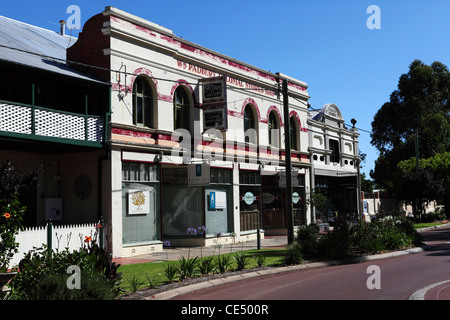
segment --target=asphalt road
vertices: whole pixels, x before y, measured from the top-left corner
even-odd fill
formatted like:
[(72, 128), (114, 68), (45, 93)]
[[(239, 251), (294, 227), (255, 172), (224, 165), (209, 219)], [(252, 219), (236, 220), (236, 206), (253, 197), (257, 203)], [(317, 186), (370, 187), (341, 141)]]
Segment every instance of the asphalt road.
[[(450, 279), (450, 228), (442, 228), (422, 232), (425, 240), (432, 247), (423, 252), (379, 260), (368, 261), (355, 264), (342, 265), (291, 272), (239, 281), (178, 296), (175, 300), (333, 300), (407, 300), (415, 291), (431, 284)], [(371, 266), (376, 266), (374, 270)]]

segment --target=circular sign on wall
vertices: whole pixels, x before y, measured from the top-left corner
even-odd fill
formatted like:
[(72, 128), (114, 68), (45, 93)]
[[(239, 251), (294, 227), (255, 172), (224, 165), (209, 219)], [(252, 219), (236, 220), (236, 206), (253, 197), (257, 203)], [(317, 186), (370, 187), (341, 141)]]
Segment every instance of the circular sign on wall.
[(274, 201), (275, 197), (273, 194), (269, 193), (263, 193), (263, 202), (264, 204), (268, 204)]
[(246, 204), (251, 205), (254, 201), (257, 198), (250, 192), (246, 192), (243, 198), (243, 200), (244, 200)]
[(296, 192), (295, 191), (292, 195), (292, 200), (294, 204), (297, 204), (300, 200), (301, 199), (299, 194)]

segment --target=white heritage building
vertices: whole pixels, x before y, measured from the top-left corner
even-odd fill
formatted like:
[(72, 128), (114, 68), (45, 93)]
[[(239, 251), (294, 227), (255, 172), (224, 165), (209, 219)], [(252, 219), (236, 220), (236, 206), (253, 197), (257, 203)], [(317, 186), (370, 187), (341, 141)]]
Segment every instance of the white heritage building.
[(309, 147), (312, 165), (311, 174), (311, 192), (318, 192), (324, 194), (328, 200), (326, 208), (315, 209), (315, 220), (332, 221), (339, 215), (354, 218), (362, 218), (358, 215), (362, 212), (360, 180), (360, 159), (358, 143), (359, 132), (355, 125), (357, 120), (351, 119), (352, 127), (349, 128), (344, 119), (340, 110), (335, 104), (325, 104), (320, 110), (313, 110), (309, 112), (308, 126), (309, 132)]
[[(103, 215), (107, 225), (107, 241), (115, 257), (129, 256), (162, 250), (163, 242), (169, 240), (172, 245), (215, 244), (218, 234), (222, 234), (221, 241), (244, 241), (255, 238), (258, 227), (267, 234), (286, 233), (285, 202), (284, 118), (281, 85), (283, 79), (288, 79), (291, 152), (293, 172), (293, 212), (296, 226), (310, 223), (312, 219), (305, 200), (310, 188), (310, 171), (308, 131), (307, 86), (304, 82), (279, 74), (269, 72), (205, 48), (176, 36), (171, 30), (112, 7), (106, 7), (104, 11), (88, 20), (77, 42), (67, 52), (68, 60), (83, 63), (74, 66), (111, 83), (111, 113), (108, 142), (111, 151), (109, 166), (103, 168), (105, 178), (103, 200)], [(84, 65), (95, 65), (99, 68), (92, 68)]]

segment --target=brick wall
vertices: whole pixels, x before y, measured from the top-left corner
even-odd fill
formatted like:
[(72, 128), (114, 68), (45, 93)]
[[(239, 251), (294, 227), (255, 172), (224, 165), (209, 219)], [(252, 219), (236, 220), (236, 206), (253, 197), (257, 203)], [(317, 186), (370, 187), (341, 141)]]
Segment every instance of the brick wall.
[[(110, 49), (110, 39), (109, 35), (104, 35), (102, 32), (104, 22), (109, 21), (110, 17), (100, 13), (90, 18), (85, 24), (76, 43), (67, 50), (67, 59), (70, 61), (74, 61), (89, 65), (110, 69), (110, 56), (104, 54), (104, 49)], [(110, 75), (109, 71), (73, 64), (72, 67), (105, 81), (110, 82)]]

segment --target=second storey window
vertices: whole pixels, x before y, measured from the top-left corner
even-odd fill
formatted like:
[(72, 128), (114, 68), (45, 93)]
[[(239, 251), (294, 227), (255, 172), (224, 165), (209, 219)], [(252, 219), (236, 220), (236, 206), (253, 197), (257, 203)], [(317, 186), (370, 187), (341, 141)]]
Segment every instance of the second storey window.
[(257, 127), (255, 114), (253, 109), (251, 105), (247, 105), (244, 110), (244, 128), (245, 142), (254, 143), (254, 144), (258, 143), (258, 134), (256, 129)]
[(187, 93), (185, 89), (181, 87), (178, 87), (175, 92), (174, 101), (174, 129), (183, 129), (190, 130), (190, 107), (189, 98)]
[(268, 135), (269, 141), (269, 145), (276, 147), (279, 147), (279, 133), (280, 128), (277, 116), (276, 116), (274, 111), (271, 111), (269, 115), (268, 125), (269, 131)]
[(338, 163), (339, 161), (339, 142), (336, 140), (329, 139), (329, 147), (331, 151), (330, 161), (333, 162)]
[(152, 127), (153, 115), (152, 105), (153, 101), (152, 91), (149, 84), (147, 79), (139, 75), (135, 80), (133, 87), (133, 124), (139, 126)]
[(299, 149), (299, 145), (298, 140), (299, 139), (298, 134), (299, 130), (298, 129), (297, 122), (294, 117), (290, 117), (289, 122), (289, 129), (290, 141), (290, 145), (291, 149), (296, 150), (298, 150)]

